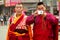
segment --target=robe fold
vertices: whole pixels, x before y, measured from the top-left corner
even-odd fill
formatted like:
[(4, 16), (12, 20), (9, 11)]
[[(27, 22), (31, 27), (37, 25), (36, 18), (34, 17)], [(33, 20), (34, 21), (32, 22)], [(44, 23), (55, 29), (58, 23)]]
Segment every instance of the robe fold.
[[(10, 22), (7, 35), (7, 39), (5, 40), (30, 40), (29, 37), (28, 31), (27, 33), (24, 34), (26, 35), (20, 36), (21, 35), (17, 36), (16, 35), (15, 29), (20, 29), (18, 28), (22, 29), (23, 26), (23, 30), (25, 28), (25, 24), (26, 16), (22, 14), (18, 17), (16, 18), (13, 17), (15, 16), (10, 17), (10, 18), (9, 22), (10, 20), (9, 24)], [(21, 26), (21, 27), (20, 28), (20, 26)]]
[(55, 17), (50, 13), (46, 12), (46, 18), (45, 16), (44, 19), (42, 15), (39, 15), (35, 17), (32, 15), (29, 16), (26, 21), (26, 24), (29, 25), (33, 23), (34, 23), (33, 30), (33, 40), (58, 40), (58, 21), (56, 17)]

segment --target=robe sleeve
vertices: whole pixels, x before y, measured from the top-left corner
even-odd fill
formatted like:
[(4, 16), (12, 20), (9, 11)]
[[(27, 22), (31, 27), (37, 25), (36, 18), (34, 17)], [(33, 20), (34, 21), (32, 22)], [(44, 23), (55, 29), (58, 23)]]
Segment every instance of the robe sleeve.
[(11, 17), (12, 18), (11, 16), (8, 20), (8, 24), (7, 25), (8, 27), (6, 36), (6, 40), (9, 40), (11, 36), (12, 38), (13, 34), (14, 36), (16, 35), (11, 32), (13, 31), (10, 31), (10, 25), (12, 21)]
[(34, 23), (34, 17), (35, 16), (31, 15), (27, 17), (26, 24), (29, 25), (33, 23)]
[(52, 28), (54, 36), (54, 40), (58, 40), (58, 19), (54, 16), (51, 14), (50, 15), (49, 13), (48, 18), (52, 26)]
[(35, 16), (31, 15), (27, 17), (26, 23), (29, 33), (30, 40), (32, 40), (33, 36), (32, 35), (31, 24), (34, 23), (34, 17)]
[(49, 15), (48, 13), (47, 18), (50, 22), (53, 26), (54, 25), (58, 24), (58, 20), (54, 15), (50, 14)]

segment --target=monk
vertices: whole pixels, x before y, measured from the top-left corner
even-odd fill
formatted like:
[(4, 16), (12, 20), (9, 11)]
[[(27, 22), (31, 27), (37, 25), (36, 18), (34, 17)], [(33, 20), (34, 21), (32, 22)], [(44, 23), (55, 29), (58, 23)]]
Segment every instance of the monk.
[(29, 37), (28, 28), (26, 26), (26, 22), (25, 22), (27, 17), (23, 11), (23, 5), (21, 4), (16, 4), (15, 8), (15, 12), (13, 16), (10, 17), (9, 22), (9, 26), (8, 30), (7, 39), (5, 40), (30, 40)]
[(35, 24), (33, 26), (33, 40), (58, 40), (58, 21), (56, 17), (52, 14), (50, 12), (46, 12), (46, 8), (43, 2), (39, 2), (37, 5), (37, 9), (32, 15), (28, 16), (26, 21), (26, 25), (30, 27), (31, 24)]

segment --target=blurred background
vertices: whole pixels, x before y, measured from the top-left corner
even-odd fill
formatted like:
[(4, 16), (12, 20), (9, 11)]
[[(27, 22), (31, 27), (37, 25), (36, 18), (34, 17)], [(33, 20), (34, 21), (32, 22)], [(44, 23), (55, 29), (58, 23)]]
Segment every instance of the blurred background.
[[(31, 12), (32, 14), (35, 10), (38, 2), (39, 2), (43, 1), (46, 7), (48, 12), (51, 12), (55, 17), (56, 15), (56, 17), (59, 21), (58, 22), (59, 28), (58, 26), (58, 31), (60, 31), (60, 0), (0, 0), (0, 38), (1, 40), (5, 40), (7, 30), (8, 26), (7, 27), (8, 22), (7, 24), (9, 17), (16, 11), (14, 10), (15, 4), (20, 3), (22, 3), (24, 7), (26, 12), (25, 11), (26, 15), (31, 15)], [(60, 37), (60, 32), (58, 32), (58, 37), (59, 37)], [(58, 38), (59, 40), (60, 40), (60, 39)]]

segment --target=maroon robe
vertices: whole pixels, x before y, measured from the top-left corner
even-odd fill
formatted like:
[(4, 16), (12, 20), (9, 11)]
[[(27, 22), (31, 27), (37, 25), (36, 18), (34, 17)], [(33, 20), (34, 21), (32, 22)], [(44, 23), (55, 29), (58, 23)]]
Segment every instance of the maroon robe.
[[(13, 33), (11, 32), (14, 32), (15, 28), (16, 30), (16, 25), (20, 22), (18, 21), (22, 22), (20, 21), (26, 16), (22, 15), (15, 24), (12, 23), (9, 27), (7, 36), (7, 40), (29, 40), (29, 34), (27, 33), (23, 36), (17, 36)], [(9, 21), (10, 21), (10, 24), (12, 22), (13, 16), (12, 16)]]
[(46, 17), (42, 18), (42, 15), (39, 15), (35, 17), (32, 15), (27, 18), (26, 24), (29, 25), (33, 23), (34, 23), (33, 30), (33, 40), (58, 40), (58, 21), (51, 13), (47, 13)]

